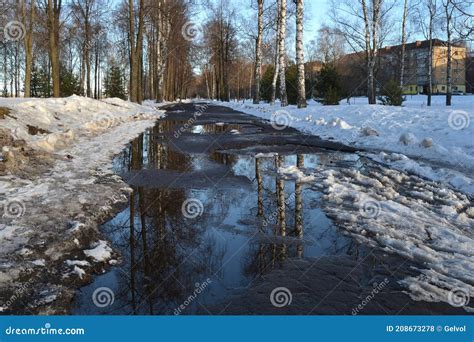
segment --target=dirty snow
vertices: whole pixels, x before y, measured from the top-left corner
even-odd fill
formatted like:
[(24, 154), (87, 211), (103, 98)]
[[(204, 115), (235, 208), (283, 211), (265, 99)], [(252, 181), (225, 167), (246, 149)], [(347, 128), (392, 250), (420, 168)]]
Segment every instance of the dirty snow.
[(217, 103), (282, 124), (287, 124), (304, 132), (376, 152), (383, 151), (387, 154), (393, 153), (402, 154), (408, 158), (398, 160), (392, 165), (398, 169), (412, 172), (435, 181), (442, 181), (469, 194), (474, 194), (474, 129), (473, 118), (474, 96), (470, 95), (453, 97), (453, 107), (444, 106), (445, 96), (433, 96), (433, 107), (426, 107), (426, 95), (408, 96), (403, 107), (397, 107), (377, 105), (373, 106), (367, 104), (366, 98), (353, 98), (349, 104), (343, 100), (339, 106), (323, 106), (316, 102), (310, 101), (307, 109), (297, 109), (296, 106), (280, 107), (279, 102), (272, 106), (268, 104), (253, 105), (250, 101), (243, 102)]
[[(48, 160), (52, 167), (38, 166), (39, 174), (35, 175), (8, 172), (0, 177), (0, 240), (2, 247), (0, 254), (0, 293), (8, 293), (7, 289), (14, 284), (21, 272), (28, 270), (32, 277), (38, 274), (49, 274), (47, 288), (55, 288), (54, 294), (40, 290), (46, 285), (36, 281), (30, 290), (40, 296), (33, 302), (42, 305), (56, 299), (68, 298), (70, 289), (63, 286), (59, 268), (53, 266), (58, 260), (63, 262), (82, 253), (94, 262), (103, 262), (110, 258), (111, 249), (100, 241), (99, 225), (117, 210), (117, 206), (126, 202), (131, 188), (112, 172), (112, 158), (123, 150), (126, 144), (153, 125), (163, 112), (149, 106), (142, 106), (117, 99), (110, 99), (99, 101), (76, 96), (59, 99), (0, 99), (0, 107), (7, 107), (12, 111), (0, 123), (0, 129), (9, 131), (16, 141), (24, 141), (21, 147), (3, 146), (3, 151), (9, 151), (8, 157), (21, 155), (23, 149), (42, 152), (40, 160)], [(75, 277), (82, 279), (92, 265), (80, 262), (66, 262)], [(34, 127), (34, 132), (30, 130), (28, 126)]]
[(442, 301), (449, 303), (449, 295), (451, 291), (460, 288), (467, 292), (471, 298), (474, 297), (474, 227), (473, 204), (467, 196), (459, 192), (440, 187), (436, 183), (426, 182), (416, 176), (380, 167), (369, 171), (345, 169), (316, 172), (319, 178), (315, 183), (325, 194), (323, 205), (326, 212), (342, 228), (360, 242), (404, 257), (420, 265), (420, 276), (401, 280), (401, 284), (407, 288), (410, 296), (417, 300)]
[[(359, 155), (369, 158), (380, 164), (369, 169), (305, 170), (316, 177), (312, 185), (325, 193), (323, 204), (324, 209), (339, 227), (363, 244), (402, 256), (418, 265), (418, 275), (400, 279), (400, 284), (406, 288), (409, 295), (416, 300), (444, 302), (454, 305), (460, 302), (467, 312), (473, 312), (474, 308), (474, 211), (472, 200), (474, 193), (474, 129), (471, 120), (473, 116), (474, 96), (458, 96), (453, 98), (454, 107), (447, 108), (443, 105), (444, 97), (435, 97), (431, 108), (423, 104), (427, 97), (421, 96), (408, 97), (404, 107), (372, 106), (366, 105), (366, 99), (355, 99), (350, 105), (345, 102), (338, 106), (324, 106), (310, 101), (308, 108), (299, 110), (294, 105), (282, 109), (278, 103), (273, 106), (266, 104), (254, 105), (248, 102), (218, 103), (226, 106), (273, 121), (280, 125), (284, 123), (304, 132), (365, 149)], [(280, 174), (293, 178), (303, 177), (304, 173), (294, 166), (279, 169)]]

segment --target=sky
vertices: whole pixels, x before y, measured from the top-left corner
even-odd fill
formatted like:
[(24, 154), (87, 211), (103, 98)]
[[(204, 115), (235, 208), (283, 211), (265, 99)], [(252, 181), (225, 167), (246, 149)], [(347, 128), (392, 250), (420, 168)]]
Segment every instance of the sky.
[(307, 21), (305, 24), (305, 40), (309, 41), (315, 38), (320, 27), (327, 20), (328, 4), (328, 0), (305, 0), (305, 6), (306, 14), (305, 16)]

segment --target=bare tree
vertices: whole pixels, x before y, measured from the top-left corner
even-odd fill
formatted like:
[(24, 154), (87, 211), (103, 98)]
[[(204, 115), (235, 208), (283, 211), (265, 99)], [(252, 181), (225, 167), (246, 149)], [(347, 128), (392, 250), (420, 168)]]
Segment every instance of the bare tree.
[(133, 102), (142, 103), (141, 85), (140, 87), (141, 79), (142, 66), (143, 44), (144, 16), (144, 0), (139, 0), (138, 17), (138, 29), (135, 28), (135, 7), (134, 0), (129, 0), (129, 32), (130, 54), (130, 100)]
[(287, 93), (286, 88), (286, 30), (287, 0), (280, 0), (280, 9), (279, 32), (278, 42), (279, 48), (279, 69), (280, 91), (280, 96), (281, 106), (284, 107), (288, 105)]
[(47, 22), (49, 38), (49, 48), (51, 67), (52, 73), (53, 93), (53, 97), (60, 97), (60, 53), (59, 49), (60, 45), (60, 18), (62, 7), (62, 0), (47, 0), (47, 6), (46, 10), (47, 14)]
[(402, 19), (402, 25), (401, 46), (401, 55), (400, 60), (401, 58), (400, 69), (400, 86), (403, 90), (404, 82), (405, 65), (406, 45), (406, 27), (408, 15), (408, 0), (404, 0), (403, 14)]
[(365, 55), (365, 60), (367, 80), (367, 95), (369, 104), (376, 104), (376, 99), (375, 75), (378, 56), (378, 51), (386, 38), (389, 30), (388, 22), (388, 15), (395, 4), (380, 0), (356, 0), (358, 2), (346, 0), (333, 0), (331, 16), (339, 31), (345, 38), (349, 46), (356, 52), (363, 50)]
[(451, 106), (452, 100), (452, 49), (453, 19), (453, 15), (455, 8), (451, 0), (444, 0), (442, 4), (443, 8), (445, 24), (446, 34), (447, 55), (446, 74), (446, 106)]
[(297, 104), (298, 108), (306, 108), (307, 106), (306, 100), (305, 79), (304, 51), (303, 42), (303, 29), (304, 7), (304, 0), (294, 0), (296, 4), (296, 56), (297, 69), (298, 73), (297, 78), (297, 83), (298, 87), (297, 92), (298, 93)]
[(273, 77), (272, 81), (271, 98), (270, 103), (274, 105), (276, 97), (276, 92), (278, 77), (280, 70), (280, 33), (281, 11), (280, 12), (281, 5), (281, 0), (277, 0), (277, 10), (276, 33), (276, 50), (274, 68), (275, 68)]
[(22, 22), (25, 28), (24, 44), (25, 54), (25, 69), (24, 92), (24, 97), (31, 97), (31, 75), (33, 60), (33, 26), (35, 21), (35, 17), (36, 7), (35, 0), (31, 0), (28, 9), (25, 0), (21, 0), (20, 5), (21, 8)]
[(254, 72), (255, 78), (255, 86), (253, 104), (259, 104), (260, 100), (260, 89), (262, 66), (262, 50), (263, 28), (264, 1), (265, 0), (257, 0), (258, 6), (258, 29), (256, 41), (255, 62), (255, 68)]
[(308, 57), (313, 61), (319, 60), (325, 63), (334, 63), (346, 53), (345, 43), (345, 39), (343, 35), (340, 31), (334, 28), (327, 25), (323, 25), (318, 31), (318, 34), (315, 40), (311, 40), (309, 46), (307, 50), (309, 53)]

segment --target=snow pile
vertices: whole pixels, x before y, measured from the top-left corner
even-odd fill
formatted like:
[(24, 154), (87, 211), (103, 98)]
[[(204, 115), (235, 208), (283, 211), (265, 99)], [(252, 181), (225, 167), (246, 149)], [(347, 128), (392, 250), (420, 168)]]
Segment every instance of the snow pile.
[(426, 96), (409, 96), (403, 107), (397, 107), (377, 105), (368, 105), (365, 98), (352, 99), (350, 106), (345, 100), (338, 106), (324, 106), (311, 100), (306, 109), (297, 109), (296, 106), (280, 107), (279, 103), (273, 105), (266, 104), (254, 105), (250, 102), (217, 102), (222, 105), (280, 123), (283, 122), (306, 133), (316, 135), (326, 139), (334, 139), (346, 144), (371, 150), (403, 154), (409, 157), (404, 160), (400, 159), (394, 166), (400, 169), (417, 173), (432, 180), (442, 180), (469, 194), (474, 194), (474, 138), (473, 110), (474, 104), (474, 96), (457, 96), (453, 98), (453, 107), (444, 106), (444, 96), (433, 96), (433, 107), (425, 106)]
[(401, 283), (409, 289), (409, 294), (416, 300), (442, 301), (450, 303), (450, 293), (460, 288), (472, 298), (474, 293), (474, 206), (464, 194), (438, 187), (435, 183), (425, 182), (418, 177), (393, 170), (376, 167), (367, 171), (346, 169), (323, 171), (321, 183), (317, 182), (325, 193), (323, 204), (325, 210), (336, 223), (359, 241), (370, 246), (401, 255), (420, 265), (421, 276), (404, 279)]
[(78, 136), (96, 134), (110, 129), (130, 120), (152, 118), (157, 112), (150, 107), (142, 106), (118, 99), (108, 99), (99, 101), (74, 95), (68, 98), (34, 99), (0, 99), (0, 107), (10, 108), (11, 112), (5, 119), (0, 121), (0, 128), (5, 128), (11, 131), (14, 139), (26, 141), (28, 145), (48, 151), (52, 151), (63, 148), (73, 141)]

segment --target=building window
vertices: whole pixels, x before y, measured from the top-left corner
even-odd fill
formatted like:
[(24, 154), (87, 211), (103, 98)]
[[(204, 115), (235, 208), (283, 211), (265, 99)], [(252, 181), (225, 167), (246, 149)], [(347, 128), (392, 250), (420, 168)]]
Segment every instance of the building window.
[(442, 86), (442, 90), (445, 90), (445, 86)]

